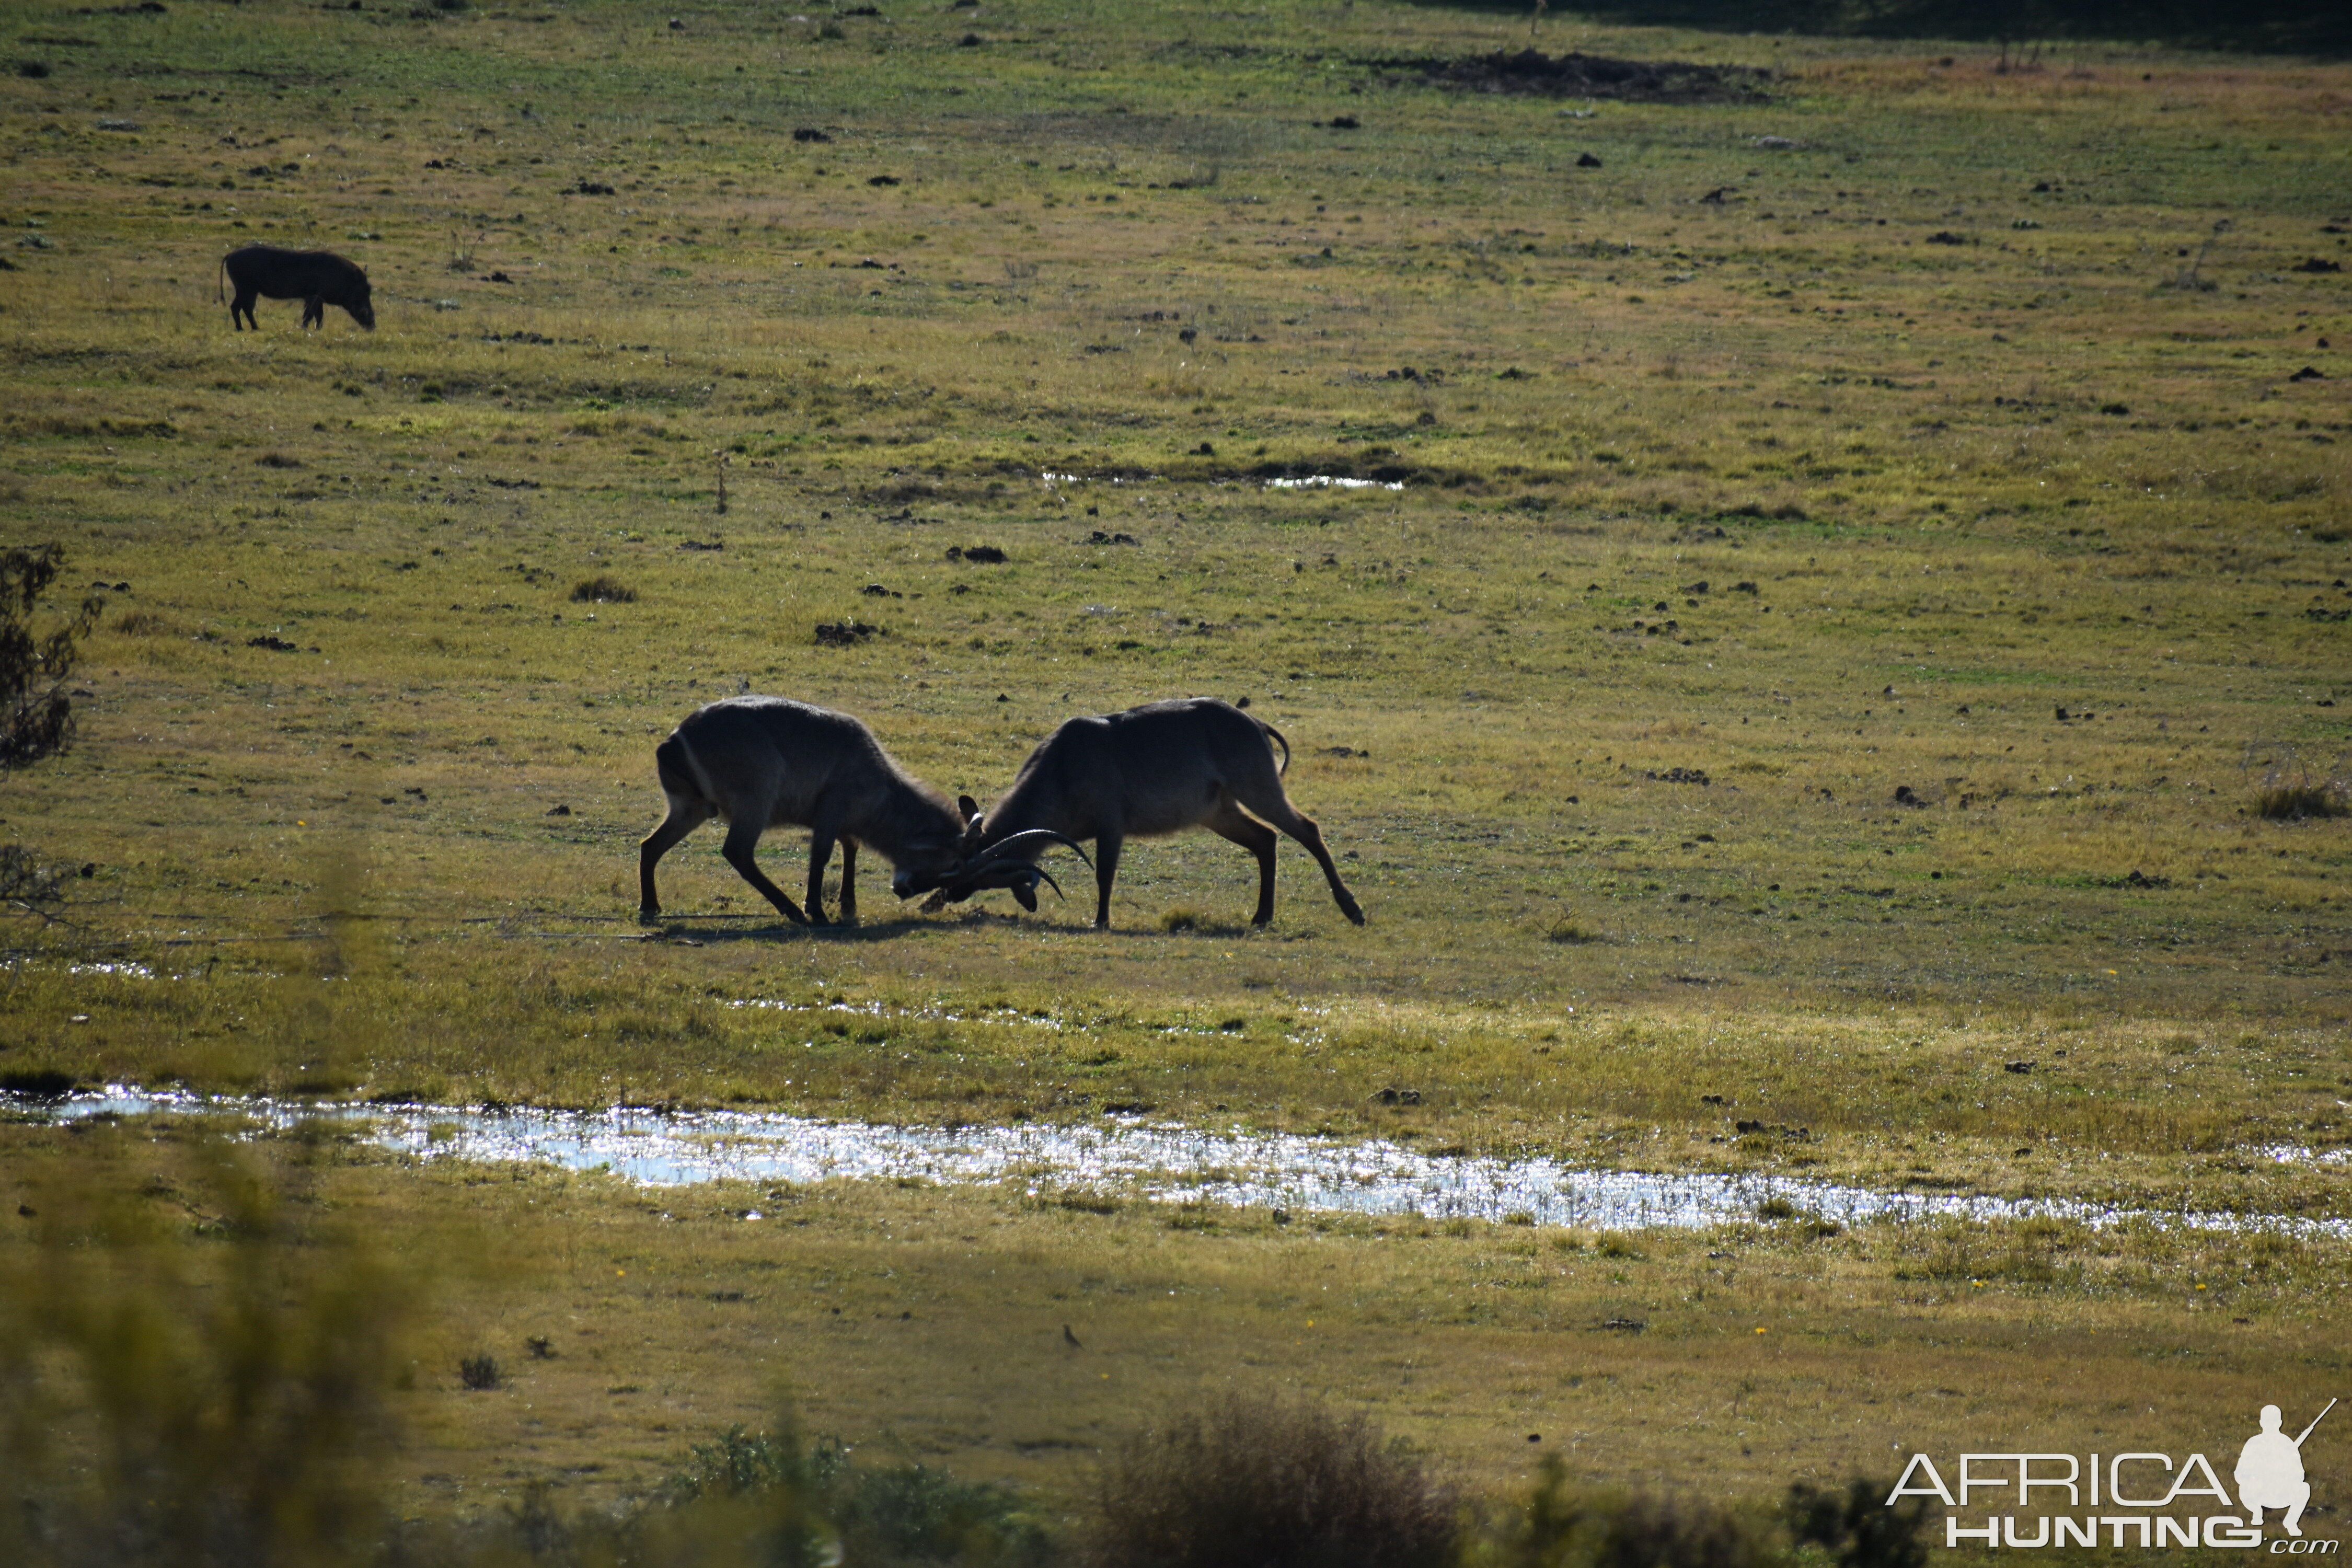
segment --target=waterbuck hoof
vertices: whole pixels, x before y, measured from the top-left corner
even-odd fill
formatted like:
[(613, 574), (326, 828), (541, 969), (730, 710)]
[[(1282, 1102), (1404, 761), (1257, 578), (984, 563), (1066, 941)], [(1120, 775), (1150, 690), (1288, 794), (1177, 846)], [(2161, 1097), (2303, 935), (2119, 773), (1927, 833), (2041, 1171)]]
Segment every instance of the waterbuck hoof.
[(639, 924), (650, 924), (658, 923), (660, 917), (660, 910), (657, 905), (640, 906), (636, 918)]

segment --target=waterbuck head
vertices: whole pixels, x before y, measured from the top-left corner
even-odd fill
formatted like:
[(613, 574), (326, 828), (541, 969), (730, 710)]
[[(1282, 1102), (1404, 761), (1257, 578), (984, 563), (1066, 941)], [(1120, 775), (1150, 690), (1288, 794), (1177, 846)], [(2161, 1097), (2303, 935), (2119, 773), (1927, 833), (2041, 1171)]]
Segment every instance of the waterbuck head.
[(986, 822), (979, 805), (968, 795), (959, 796), (958, 806), (966, 826), (953, 848), (953, 864), (931, 881), (917, 881), (902, 869), (893, 883), (902, 899), (919, 891), (932, 891), (924, 908), (932, 911), (997, 887), (1010, 889), (1023, 908), (1033, 912), (1037, 909), (1036, 887), (1041, 881), (1064, 897), (1058, 885), (1034, 859), (1048, 846), (1058, 843), (1072, 848), (1091, 869), (1092, 864), (1082, 847), (1068, 836), (1048, 829), (1036, 829), (1006, 837), (992, 844), (986, 841)]
[(898, 898), (904, 900), (941, 888), (961, 871), (968, 858), (960, 834), (928, 834), (907, 843), (895, 865), (891, 889)]

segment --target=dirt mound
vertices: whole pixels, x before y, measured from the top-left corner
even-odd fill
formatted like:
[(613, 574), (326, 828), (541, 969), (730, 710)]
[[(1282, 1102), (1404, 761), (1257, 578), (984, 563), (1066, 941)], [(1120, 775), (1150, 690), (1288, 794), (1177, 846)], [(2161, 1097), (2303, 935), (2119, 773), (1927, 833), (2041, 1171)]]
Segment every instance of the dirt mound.
[(1548, 97), (1670, 103), (1708, 103), (1763, 100), (1770, 73), (1748, 68), (1664, 61), (1626, 60), (1574, 53), (1551, 58), (1532, 47), (1514, 53), (1504, 51), (1452, 60), (1391, 59), (1369, 62), (1391, 83), (1411, 82), (1478, 91)]

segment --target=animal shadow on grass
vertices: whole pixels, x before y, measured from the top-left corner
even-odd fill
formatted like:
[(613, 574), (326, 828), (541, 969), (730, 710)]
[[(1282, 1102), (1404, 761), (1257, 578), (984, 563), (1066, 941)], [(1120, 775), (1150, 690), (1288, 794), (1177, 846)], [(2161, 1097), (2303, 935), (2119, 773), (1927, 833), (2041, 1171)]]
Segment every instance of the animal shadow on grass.
[[(713, 945), (722, 942), (788, 940), (859, 942), (883, 942), (911, 933), (944, 929), (941, 922), (906, 918), (848, 924), (795, 925), (781, 919), (762, 919), (756, 915), (713, 914), (665, 916), (641, 939), (653, 942), (672, 942), (691, 945)], [(705, 923), (729, 921), (759, 921), (755, 924), (726, 925)]]

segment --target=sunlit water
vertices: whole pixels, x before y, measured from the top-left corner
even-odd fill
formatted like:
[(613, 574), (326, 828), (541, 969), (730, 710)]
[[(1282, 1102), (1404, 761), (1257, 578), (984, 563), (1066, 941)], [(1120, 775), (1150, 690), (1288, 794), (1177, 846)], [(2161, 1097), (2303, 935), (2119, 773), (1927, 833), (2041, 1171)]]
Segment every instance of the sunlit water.
[(2179, 1227), (2271, 1231), (2316, 1237), (2352, 1237), (2352, 1222), (2294, 1216), (2112, 1209), (2067, 1199), (2019, 1199), (1864, 1188), (1781, 1177), (1715, 1173), (1664, 1174), (1576, 1168), (1541, 1158), (1514, 1160), (1419, 1152), (1394, 1142), (1197, 1129), (1118, 1116), (1082, 1125), (902, 1127), (743, 1110), (677, 1111), (628, 1107), (597, 1111), (360, 1104), (208, 1097), (116, 1088), (55, 1100), (0, 1096), (0, 1109), (15, 1117), (45, 1121), (155, 1114), (207, 1116), (241, 1128), (280, 1131), (314, 1118), (346, 1122), (373, 1143), (421, 1159), (538, 1163), (576, 1170), (602, 1170), (651, 1187), (727, 1180), (772, 1184), (908, 1177), (948, 1184), (1003, 1184), (1034, 1194), (1078, 1189), (1150, 1201), (1492, 1221), (1523, 1214), (1540, 1225), (1598, 1228), (1699, 1227), (1755, 1217), (1767, 1199), (1839, 1223), (2052, 1216), (2102, 1226), (2134, 1222)]
[[(1370, 489), (1401, 492), (1406, 488), (1405, 482), (1317, 474), (1295, 478), (1274, 478), (1264, 481), (1264, 488), (1277, 490), (1318, 489)], [(1092, 477), (1071, 472), (1049, 470), (1041, 470), (1040, 479), (1046, 487), (1068, 486), (1095, 482)], [(1144, 482), (1126, 476), (1111, 476), (1107, 482), (1117, 485)]]
[(1265, 488), (1276, 489), (1381, 489), (1398, 493), (1406, 488), (1402, 481), (1390, 481), (1324, 475), (1313, 475), (1295, 479), (1278, 478), (1265, 480)]

